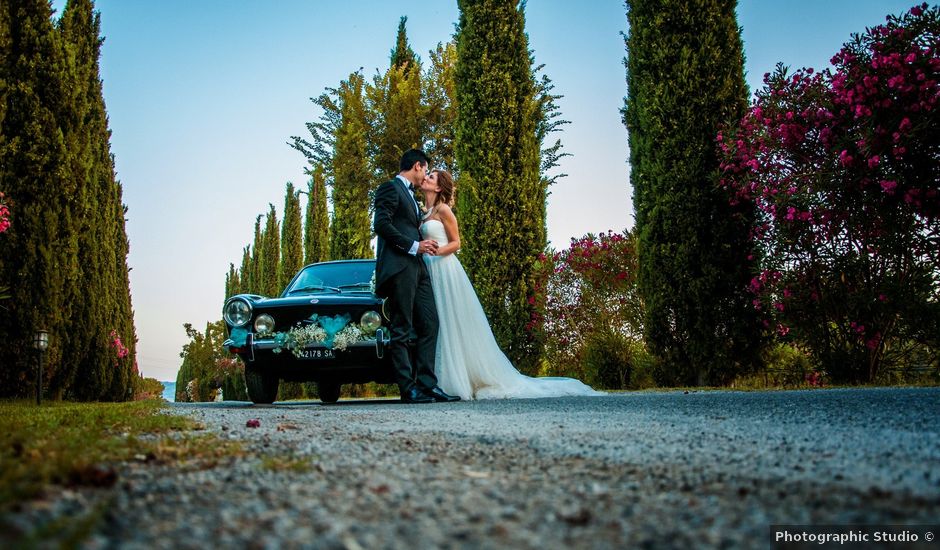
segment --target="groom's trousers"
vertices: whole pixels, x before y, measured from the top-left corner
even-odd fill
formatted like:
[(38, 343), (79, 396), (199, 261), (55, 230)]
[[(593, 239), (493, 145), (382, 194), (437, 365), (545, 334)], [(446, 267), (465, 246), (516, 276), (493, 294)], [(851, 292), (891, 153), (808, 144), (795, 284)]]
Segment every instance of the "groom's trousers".
[(387, 349), (395, 374), (396, 381), (403, 396), (414, 384), (425, 391), (437, 387), (437, 379), (434, 371), (434, 367), (439, 324), (438, 317), (429, 275), (425, 266), (421, 265), (417, 270), (406, 269), (398, 273), (383, 285), (382, 294), (387, 297), (386, 310), (390, 320), (390, 332), (391, 340)]

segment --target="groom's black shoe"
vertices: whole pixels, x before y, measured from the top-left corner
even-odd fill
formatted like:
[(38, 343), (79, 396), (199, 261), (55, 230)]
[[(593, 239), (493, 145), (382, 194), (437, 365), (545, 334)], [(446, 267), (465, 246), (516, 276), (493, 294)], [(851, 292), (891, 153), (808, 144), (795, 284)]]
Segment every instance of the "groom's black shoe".
[(414, 385), (411, 388), (401, 393), (401, 400), (403, 403), (420, 404), (432, 403), (435, 399), (431, 396), (427, 395)]
[(462, 400), (459, 396), (454, 396), (447, 394), (439, 387), (435, 386), (429, 390), (424, 390), (424, 393), (431, 397), (434, 401), (439, 402), (454, 402)]

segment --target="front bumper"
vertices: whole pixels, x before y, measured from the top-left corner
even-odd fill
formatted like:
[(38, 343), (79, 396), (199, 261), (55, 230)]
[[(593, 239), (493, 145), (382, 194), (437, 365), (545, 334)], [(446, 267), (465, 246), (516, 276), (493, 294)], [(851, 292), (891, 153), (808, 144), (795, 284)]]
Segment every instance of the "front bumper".
[[(346, 349), (341, 351), (332, 349), (320, 344), (314, 344), (304, 347), (305, 351), (323, 352), (329, 349), (337, 362), (348, 363), (340, 359), (356, 359), (360, 360), (371, 357), (380, 362), (385, 356), (385, 351), (390, 341), (390, 336), (385, 328), (378, 328), (375, 339), (362, 341), (349, 345)], [(244, 346), (236, 346), (234, 340), (228, 339), (222, 344), (227, 350), (240, 356), (247, 362), (253, 362), (260, 357), (266, 358), (284, 356), (286, 360), (306, 361), (295, 356), (291, 350), (283, 349), (277, 353), (273, 351), (280, 346), (272, 338), (255, 339), (255, 333), (248, 333)], [(366, 352), (370, 349), (374, 349), (374, 356)], [(313, 355), (323, 356), (323, 353)]]

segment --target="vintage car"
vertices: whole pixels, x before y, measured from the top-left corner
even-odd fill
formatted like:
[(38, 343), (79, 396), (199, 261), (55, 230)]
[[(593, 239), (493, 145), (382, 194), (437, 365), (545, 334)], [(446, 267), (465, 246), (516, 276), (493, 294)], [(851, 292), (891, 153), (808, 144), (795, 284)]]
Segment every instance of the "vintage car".
[(383, 310), (384, 300), (373, 294), (375, 260), (347, 260), (311, 264), (300, 270), (277, 299), (248, 294), (234, 295), (226, 301), (222, 311), (229, 337), (223, 344), (228, 350), (240, 356), (245, 364), (245, 379), (249, 398), (255, 403), (271, 403), (276, 399), (280, 380), (316, 382), (321, 401), (329, 403), (338, 401), (342, 384), (368, 382), (393, 383), (393, 371), (384, 350), (390, 338)]

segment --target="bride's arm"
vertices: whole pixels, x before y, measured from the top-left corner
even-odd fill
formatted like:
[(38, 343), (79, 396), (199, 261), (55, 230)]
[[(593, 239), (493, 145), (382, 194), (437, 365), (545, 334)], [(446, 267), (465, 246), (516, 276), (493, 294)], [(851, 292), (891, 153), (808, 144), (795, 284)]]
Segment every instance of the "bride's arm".
[(447, 204), (443, 204), (438, 207), (438, 212), (445, 229), (448, 240), (447, 244), (438, 248), (436, 256), (444, 256), (452, 254), (456, 252), (460, 249), (460, 240), (458, 226), (456, 218), (451, 208)]

